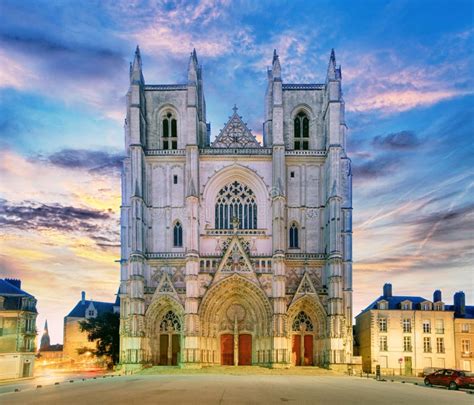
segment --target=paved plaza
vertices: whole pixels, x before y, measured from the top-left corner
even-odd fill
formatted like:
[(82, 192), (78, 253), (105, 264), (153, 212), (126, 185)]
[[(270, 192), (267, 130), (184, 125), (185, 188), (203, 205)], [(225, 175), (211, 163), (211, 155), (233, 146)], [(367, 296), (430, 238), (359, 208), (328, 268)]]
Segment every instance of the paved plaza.
[(448, 403), (469, 404), (474, 403), (474, 396), (462, 391), (451, 391), (441, 388), (430, 388), (409, 383), (391, 382), (381, 382), (365, 378), (330, 375), (315, 375), (311, 376), (288, 374), (271, 375), (257, 374), (250, 375), (214, 374), (195, 374), (178, 373), (172, 374), (118, 376), (83, 380), (82, 378), (62, 381), (56, 385), (52, 382), (39, 388), (31, 385), (18, 392), (9, 392), (0, 394), (0, 404), (146, 404), (150, 403), (171, 404), (274, 404), (282, 403), (309, 404), (442, 404)]

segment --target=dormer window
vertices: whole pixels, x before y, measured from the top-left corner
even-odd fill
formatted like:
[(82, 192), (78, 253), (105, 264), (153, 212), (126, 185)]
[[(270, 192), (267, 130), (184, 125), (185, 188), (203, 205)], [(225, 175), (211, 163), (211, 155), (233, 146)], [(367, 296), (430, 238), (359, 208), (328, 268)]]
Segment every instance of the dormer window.
[(426, 311), (432, 310), (431, 309), (431, 303), (427, 302), (423, 302), (425, 303), (421, 303), (421, 310)]
[(383, 310), (389, 309), (388, 308), (388, 302), (386, 301), (380, 301), (376, 304), (378, 305), (378, 309)]
[(401, 303), (401, 309), (404, 310), (411, 310), (412, 308), (412, 303), (409, 301), (405, 301)]
[(438, 302), (434, 304), (434, 310), (437, 311), (443, 311), (444, 309), (444, 304), (442, 302)]
[(164, 150), (174, 149), (173, 150), (177, 149), (177, 120), (173, 113), (167, 111), (162, 119), (162, 145)]
[(294, 150), (309, 150), (309, 120), (307, 116), (304, 112), (299, 112), (294, 119)]

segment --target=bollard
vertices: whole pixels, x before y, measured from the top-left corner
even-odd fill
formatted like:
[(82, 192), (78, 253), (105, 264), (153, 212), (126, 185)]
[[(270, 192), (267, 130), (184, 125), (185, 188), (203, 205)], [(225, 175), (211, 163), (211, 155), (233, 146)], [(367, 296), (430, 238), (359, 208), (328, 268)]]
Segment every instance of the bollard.
[(54, 385), (59, 385), (60, 383), (59, 382), (55, 382)]

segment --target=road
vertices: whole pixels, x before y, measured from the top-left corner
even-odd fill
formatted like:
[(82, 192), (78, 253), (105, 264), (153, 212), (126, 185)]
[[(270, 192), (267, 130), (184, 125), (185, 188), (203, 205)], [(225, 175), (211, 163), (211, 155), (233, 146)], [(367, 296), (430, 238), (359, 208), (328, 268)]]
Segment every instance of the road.
[(170, 404), (274, 404), (282, 403), (305, 404), (431, 404), (446, 404), (451, 403), (472, 405), (474, 397), (464, 392), (399, 383), (385, 382), (353, 377), (335, 376), (257, 375), (221, 375), (217, 374), (197, 375), (181, 375), (143, 375), (119, 376), (84, 380), (79, 379), (72, 383), (68, 382), (15, 392), (0, 394), (0, 404), (119, 404), (124, 403), (128, 405), (149, 403)]

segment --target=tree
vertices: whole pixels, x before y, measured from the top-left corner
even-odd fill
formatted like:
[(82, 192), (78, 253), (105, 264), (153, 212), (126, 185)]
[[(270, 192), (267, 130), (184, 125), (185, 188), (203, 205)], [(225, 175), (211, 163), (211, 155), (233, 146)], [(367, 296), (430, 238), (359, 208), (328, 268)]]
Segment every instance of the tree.
[(89, 341), (96, 341), (96, 350), (91, 352), (98, 357), (103, 356), (109, 356), (114, 364), (118, 363), (119, 356), (119, 335), (120, 317), (118, 313), (106, 312), (99, 315), (95, 318), (90, 318), (79, 322), (80, 330), (87, 332)]

